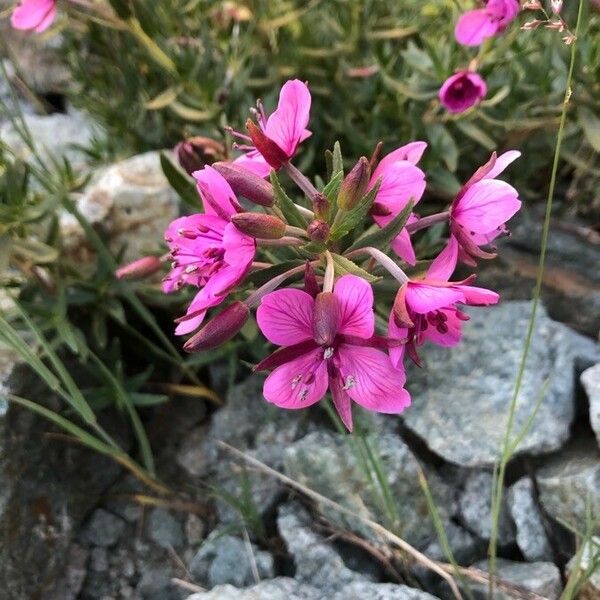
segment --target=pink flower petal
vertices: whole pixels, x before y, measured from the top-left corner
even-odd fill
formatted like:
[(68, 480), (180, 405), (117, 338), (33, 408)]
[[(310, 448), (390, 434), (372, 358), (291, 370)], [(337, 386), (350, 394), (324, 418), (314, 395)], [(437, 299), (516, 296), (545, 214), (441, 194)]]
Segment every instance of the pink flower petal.
[(339, 358), (339, 370), (348, 395), (356, 402), (368, 410), (391, 414), (398, 414), (410, 405), (410, 397), (407, 391), (403, 388), (406, 378), (403, 370), (394, 367), (385, 353), (379, 350), (369, 347), (352, 346), (345, 344), (341, 344), (338, 350)]
[(300, 141), (311, 134), (306, 129), (308, 124), (311, 104), (311, 96), (306, 84), (297, 79), (285, 82), (281, 90), (277, 109), (268, 118), (265, 130), (266, 135), (277, 144), (289, 157), (293, 156)]
[(374, 333), (373, 293), (371, 285), (362, 278), (352, 275), (344, 275), (336, 281), (333, 292), (338, 301), (340, 314), (338, 333), (365, 338), (371, 337)]
[(518, 198), (518, 191), (503, 180), (485, 179), (472, 185), (462, 197), (452, 211), (452, 218), (469, 232), (485, 234), (491, 232), (501, 226), (513, 216), (521, 208), (521, 202)]
[(415, 266), (417, 261), (415, 252), (412, 244), (411, 237), (406, 228), (403, 228), (398, 236), (392, 241), (391, 246), (394, 252), (403, 260), (411, 266)]
[(187, 319), (180, 322), (175, 329), (175, 335), (181, 336), (182, 335), (186, 335), (193, 332), (199, 328), (203, 321), (206, 315), (206, 311), (195, 314), (193, 318)]
[(415, 312), (421, 314), (425, 314), (442, 308), (451, 306), (457, 302), (464, 302), (464, 294), (456, 288), (439, 286), (427, 284), (425, 279), (423, 282), (409, 281), (406, 293), (406, 302), (409, 308)]
[(422, 333), (423, 339), (444, 347), (451, 347), (456, 345), (460, 342), (462, 334), (461, 330), (463, 321), (458, 318), (455, 310), (449, 310), (441, 309), (441, 311), (446, 317), (445, 325), (448, 328), (446, 332), (439, 331), (436, 327), (432, 326), (427, 327)]
[(226, 215), (231, 215), (236, 212), (234, 205), (236, 202), (235, 195), (228, 183), (219, 172), (209, 166), (205, 166), (204, 168), (192, 174), (197, 183), (198, 190), (203, 200), (204, 209), (206, 214), (216, 214), (214, 208), (205, 200), (204, 195), (208, 193)]
[(468, 46), (475, 46), (479, 45), (486, 39), (495, 35), (498, 30), (498, 25), (485, 8), (483, 9), (478, 9), (466, 12), (458, 20), (455, 27), (455, 38), (461, 44)]
[(247, 269), (255, 257), (256, 244), (255, 240), (249, 236), (244, 234), (237, 229), (233, 223), (229, 223), (224, 229), (223, 240), (223, 246), (225, 250), (224, 258), (227, 263), (233, 266), (236, 266), (243, 270)]
[(300, 409), (308, 407), (322, 399), (327, 390), (328, 384), (327, 366), (323, 358), (323, 350), (319, 348), (278, 367), (267, 377), (263, 387), (263, 394), (266, 400), (282, 408), (291, 409)]
[(459, 287), (465, 298), (464, 302), (469, 305), (480, 306), (484, 306), (497, 304), (499, 300), (499, 294), (493, 291), (483, 288), (471, 286), (461, 285)]
[(503, 153), (497, 157), (493, 167), (491, 169), (485, 176), (486, 179), (494, 179), (499, 175), (513, 162), (521, 156), (521, 152), (515, 150), (511, 150)]
[(11, 24), (15, 29), (26, 30), (33, 30), (39, 33), (45, 30), (51, 25), (55, 18), (56, 14), (56, 4), (55, 0), (23, 0), (14, 10), (11, 17)]
[(258, 176), (264, 178), (270, 175), (271, 168), (270, 166), (258, 151), (251, 151), (238, 157), (233, 162), (257, 175)]
[[(398, 326), (395, 321), (393, 311), (390, 311), (388, 322), (388, 335), (391, 339), (400, 340), (405, 340), (409, 333), (407, 328), (401, 327)], [(403, 368), (403, 364), (406, 348), (404, 344), (402, 345), (389, 348), (389, 355), (392, 365), (396, 368)]]
[[(381, 204), (391, 212), (391, 216), (394, 217), (400, 213), (411, 199), (416, 203), (420, 200), (424, 192), (426, 186), (425, 175), (421, 170), (408, 161), (397, 161), (392, 163), (385, 169), (380, 172), (377, 176), (382, 178), (381, 184), (376, 196), (375, 201)], [(376, 183), (377, 179), (371, 176), (370, 188)], [(376, 222), (380, 223), (381, 217), (375, 217)]]
[(263, 297), (257, 312), (257, 320), (259, 328), (268, 340), (276, 345), (288, 346), (313, 338), (312, 323), (314, 308), (314, 300), (310, 295), (303, 291), (295, 289), (282, 289), (270, 293)]
[(348, 394), (343, 388), (343, 385), (339, 378), (336, 377), (330, 381), (329, 385), (334, 406), (344, 425), (350, 432), (353, 430), (352, 407), (352, 400)]
[(402, 161), (407, 161), (415, 165), (418, 163), (427, 147), (427, 143), (420, 141), (416, 141), (405, 145), (391, 152), (381, 159), (373, 173), (372, 178), (375, 182), (389, 166), (395, 162)]
[(427, 272), (427, 278), (442, 281), (448, 281), (454, 272), (458, 261), (458, 254), (459, 246), (458, 242), (454, 236), (450, 236), (447, 244), (430, 266)]

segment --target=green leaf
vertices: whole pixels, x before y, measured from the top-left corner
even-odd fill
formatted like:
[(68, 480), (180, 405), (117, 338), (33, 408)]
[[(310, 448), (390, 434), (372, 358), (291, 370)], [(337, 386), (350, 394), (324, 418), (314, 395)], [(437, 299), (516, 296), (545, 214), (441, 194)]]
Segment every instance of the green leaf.
[(353, 209), (344, 214), (343, 218), (339, 224), (332, 228), (330, 235), (330, 239), (334, 241), (340, 239), (352, 231), (358, 226), (363, 223), (372, 205), (381, 184), (381, 180), (378, 180), (376, 184), (360, 201)]
[(337, 212), (337, 198), (343, 178), (343, 171), (339, 171), (334, 174), (328, 183), (323, 189), (323, 193), (326, 197), (329, 203), (328, 214), (328, 222), (331, 223)]
[(58, 257), (58, 251), (44, 243), (34, 239), (14, 239), (12, 242), (12, 252), (17, 255), (35, 264), (44, 264), (54, 262)]
[(412, 211), (414, 203), (410, 201), (405, 207), (387, 226), (368, 235), (362, 237), (355, 241), (348, 249), (348, 251), (363, 247), (374, 247), (385, 251), (394, 238), (395, 239), (405, 225)]
[(257, 287), (259, 287), (266, 283), (275, 277), (289, 270), (302, 264), (303, 260), (296, 259), (294, 260), (286, 261), (267, 268), (258, 270), (251, 273), (246, 277), (245, 281), (252, 283)]
[(334, 145), (332, 160), (332, 174), (335, 175), (338, 173), (344, 174), (343, 161), (340, 144), (337, 140)]
[(119, 18), (123, 19), (129, 19), (133, 14), (130, 7), (128, 0), (109, 0), (109, 3)]
[(332, 253), (331, 254), (334, 266), (334, 270), (336, 274), (342, 276), (342, 275), (351, 274), (356, 275), (370, 282), (378, 281), (381, 278), (372, 275), (357, 265), (349, 259), (340, 255)]
[(486, 149), (490, 151), (494, 150), (496, 147), (496, 142), (481, 129), (471, 122), (467, 121), (458, 121), (456, 125), (463, 133), (482, 146)]
[(165, 90), (150, 100), (145, 103), (144, 106), (147, 110), (159, 110), (165, 108), (176, 100), (179, 93), (180, 93), (180, 89), (175, 87), (170, 87)]
[(300, 213), (294, 203), (285, 192), (282, 187), (277, 176), (276, 172), (272, 169), (270, 176), (271, 183), (273, 187), (275, 199), (275, 202), (281, 211), (288, 224), (305, 229), (307, 225), (305, 220)]
[(131, 392), (130, 395), (132, 401), (135, 406), (145, 407), (149, 407), (164, 403), (168, 401), (169, 399), (167, 395), (145, 393), (135, 392)]
[(199, 122), (207, 121), (213, 119), (216, 113), (215, 109), (207, 110), (199, 110), (188, 106), (177, 101), (173, 101), (169, 104), (169, 108), (179, 116), (188, 121)]
[(433, 149), (437, 155), (444, 161), (450, 171), (454, 172), (457, 168), (459, 152), (456, 142), (445, 127), (439, 123), (434, 123), (427, 126), (427, 133)]
[(179, 168), (175, 166), (166, 153), (161, 152), (160, 157), (161, 168), (170, 185), (179, 195), (182, 200), (197, 211), (201, 208), (201, 204), (199, 200), (199, 196), (195, 186), (190, 177)]
[(585, 136), (589, 143), (596, 152), (600, 152), (600, 119), (591, 110), (581, 105), (578, 110), (578, 117)]
[(312, 241), (301, 247), (301, 250), (309, 254), (309, 255), (320, 254), (327, 250), (327, 245), (322, 242)]

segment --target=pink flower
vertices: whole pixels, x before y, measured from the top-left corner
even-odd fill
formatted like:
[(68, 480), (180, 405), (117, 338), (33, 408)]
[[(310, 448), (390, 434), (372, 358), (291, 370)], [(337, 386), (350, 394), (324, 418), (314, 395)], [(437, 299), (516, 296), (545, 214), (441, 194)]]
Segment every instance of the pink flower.
[[(407, 203), (412, 199), (415, 204), (421, 199), (426, 186), (424, 173), (416, 166), (428, 145), (424, 142), (417, 141), (410, 143), (395, 150), (384, 157), (379, 163), (372, 174), (369, 185), (370, 190), (381, 177), (381, 183), (375, 199), (372, 211), (373, 218), (378, 225), (383, 228), (406, 207)], [(416, 265), (416, 257), (408, 231), (404, 228), (392, 243), (392, 247), (398, 256), (411, 265)], [(418, 218), (411, 214), (407, 223), (415, 222)]]
[(505, 223), (522, 207), (517, 190), (507, 183), (495, 179), (506, 167), (520, 156), (519, 151), (508, 151), (497, 157), (494, 152), (489, 161), (477, 171), (461, 189), (451, 205), (450, 211), (450, 233), (460, 243), (459, 256), (464, 263), (475, 265), (474, 258), (494, 258), (495, 254), (484, 251), (479, 247), (489, 245), (497, 236), (508, 232)]
[(446, 80), (440, 89), (439, 94), (440, 103), (451, 113), (460, 113), (472, 107), (482, 100), (487, 93), (487, 87), (485, 82), (481, 76), (474, 72), (466, 70), (462, 70), (453, 75)]
[(405, 351), (415, 363), (419, 364), (417, 348), (428, 340), (438, 345), (450, 347), (458, 344), (461, 338), (461, 325), (463, 321), (468, 320), (468, 316), (459, 309), (457, 304), (480, 306), (496, 304), (499, 299), (498, 294), (490, 290), (467, 285), (475, 276), (461, 282), (452, 282), (448, 280), (456, 268), (459, 248), (456, 240), (452, 237), (450, 242), (432, 263), (425, 277), (419, 280), (409, 280), (399, 291), (389, 318), (388, 327), (389, 338), (406, 340), (403, 346), (391, 346), (389, 352), (393, 366), (402, 367)]
[(11, 18), (11, 23), (13, 28), (21, 30), (32, 30), (36, 32), (42, 32), (48, 28), (54, 20), (56, 15), (56, 0), (21, 0), (19, 4), (13, 11)]
[(234, 162), (246, 168), (261, 177), (267, 176), (272, 168), (279, 168), (281, 160), (288, 160), (293, 157), (300, 143), (310, 136), (311, 132), (306, 129), (308, 124), (311, 104), (311, 96), (306, 84), (296, 79), (285, 82), (281, 90), (277, 108), (268, 118), (265, 113), (260, 103), (257, 113), (259, 127), (254, 126), (256, 136), (249, 137), (241, 134), (234, 134), (251, 142), (252, 146), (242, 146), (241, 149), (248, 150), (245, 154), (237, 158)]
[(208, 309), (221, 304), (231, 289), (242, 280), (250, 268), (255, 252), (255, 239), (241, 233), (230, 221), (231, 216), (237, 212), (237, 201), (229, 185), (217, 171), (208, 166), (194, 174), (206, 213), (177, 218), (169, 225), (165, 233), (165, 239), (170, 249), (173, 260), (172, 269), (163, 281), (163, 292), (170, 293), (186, 285), (201, 288), (188, 307), (186, 315), (178, 320), (178, 325), (175, 332), (179, 336), (195, 331), (202, 322)]
[(329, 388), (336, 409), (347, 428), (352, 431), (351, 401), (354, 401), (370, 411), (398, 414), (410, 405), (410, 396), (404, 388), (405, 372), (393, 367), (387, 354), (378, 348), (386, 346), (386, 339), (374, 335), (373, 293), (370, 284), (357, 276), (345, 275), (337, 280), (333, 292), (318, 294), (315, 298), (307, 292), (295, 289), (285, 289), (272, 292), (263, 298), (257, 312), (258, 326), (270, 342), (284, 346), (256, 366), (258, 370), (274, 369), (265, 381), (263, 392), (268, 401), (282, 408), (295, 409), (305, 408), (321, 400)]
[(461, 44), (468, 46), (476, 46), (482, 43), (486, 39), (494, 36), (504, 31), (509, 24), (516, 18), (520, 10), (520, 3), (516, 0), (488, 0), (484, 8), (472, 10), (465, 13), (459, 18), (455, 28), (455, 38)]

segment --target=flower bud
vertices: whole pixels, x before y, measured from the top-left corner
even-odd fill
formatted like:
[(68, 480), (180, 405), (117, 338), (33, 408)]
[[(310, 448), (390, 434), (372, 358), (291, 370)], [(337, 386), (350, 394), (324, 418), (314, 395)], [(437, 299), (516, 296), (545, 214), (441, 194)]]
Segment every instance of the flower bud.
[(393, 313), (395, 322), (399, 327), (408, 328), (414, 327), (414, 323), (409, 315), (406, 303), (406, 292), (409, 285), (405, 282), (399, 289), (395, 298), (393, 306)]
[(309, 294), (314, 298), (320, 293), (319, 286), (317, 281), (316, 274), (314, 269), (308, 260), (307, 261), (305, 266), (304, 279), (304, 291)]
[(285, 152), (278, 145), (278, 144), (265, 135), (265, 134), (252, 120), (248, 119), (246, 123), (246, 128), (251, 139), (255, 147), (271, 167), (276, 170), (280, 169), (289, 158)]
[(247, 321), (250, 313), (249, 308), (243, 302), (235, 301), (212, 319), (184, 344), (183, 348), (187, 353), (196, 352), (213, 349), (228, 341), (238, 333)]
[(122, 266), (115, 271), (116, 278), (121, 279), (140, 279), (151, 275), (158, 271), (162, 268), (162, 261), (157, 256), (147, 256)]
[(274, 202), (274, 196), (273, 189), (270, 183), (248, 170), (240, 166), (233, 163), (223, 162), (217, 162), (212, 165), (214, 169), (218, 171), (228, 183), (237, 196), (242, 196), (253, 202), (262, 206), (272, 206)]
[(329, 202), (326, 196), (322, 192), (318, 192), (314, 196), (312, 200), (314, 214), (317, 219), (325, 221), (328, 219), (330, 207)]
[(207, 165), (211, 165), (215, 162), (226, 158), (226, 150), (223, 144), (208, 137), (196, 136), (178, 143), (175, 147), (174, 152), (181, 167), (190, 175), (194, 172), (202, 168)]
[(359, 160), (343, 181), (341, 185), (337, 201), (339, 207), (343, 210), (348, 211), (355, 207), (365, 194), (367, 190), (370, 178), (370, 169), (369, 162), (363, 155)]
[(285, 235), (286, 225), (282, 220), (275, 216), (261, 213), (247, 212), (231, 215), (231, 220), (238, 230), (245, 234), (255, 238), (268, 239), (280, 239)]
[(332, 345), (339, 325), (339, 311), (337, 299), (332, 292), (321, 292), (316, 296), (312, 324), (314, 341), (320, 345)]
[(330, 231), (330, 226), (325, 222), (320, 220), (314, 219), (309, 225), (307, 229), (308, 234), (310, 239), (315, 242), (324, 242), (328, 239)]

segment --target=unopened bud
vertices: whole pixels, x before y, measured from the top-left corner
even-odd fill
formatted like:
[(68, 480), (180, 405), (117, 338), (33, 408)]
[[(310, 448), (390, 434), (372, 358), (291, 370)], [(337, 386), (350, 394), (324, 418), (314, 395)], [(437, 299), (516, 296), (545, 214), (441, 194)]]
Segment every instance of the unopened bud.
[(309, 261), (307, 261), (305, 266), (304, 279), (304, 291), (306, 292), (314, 298), (320, 293), (315, 271)]
[(317, 192), (312, 199), (313, 209), (314, 214), (317, 219), (326, 221), (328, 219), (330, 207), (329, 202), (326, 196), (322, 192)]
[(261, 213), (247, 212), (231, 215), (231, 220), (238, 230), (254, 238), (269, 239), (280, 239), (285, 235), (286, 229), (286, 223), (276, 216)]
[(370, 178), (370, 169), (369, 162), (365, 157), (361, 157), (354, 167), (345, 178), (341, 185), (338, 197), (338, 206), (343, 210), (347, 211), (355, 207), (365, 194), (367, 190)]
[(325, 242), (329, 237), (330, 229), (329, 225), (325, 222), (320, 220), (314, 219), (309, 225), (307, 229), (308, 234), (310, 239), (315, 242)]
[(273, 189), (270, 183), (248, 170), (234, 163), (222, 162), (218, 162), (212, 165), (214, 169), (218, 171), (228, 183), (236, 195), (244, 197), (257, 204), (270, 207), (274, 202), (274, 196)]
[(405, 328), (411, 328), (415, 326), (409, 314), (406, 302), (406, 292), (408, 287), (408, 283), (404, 283), (399, 289), (395, 298), (393, 306), (393, 313), (395, 322), (397, 326)]
[(280, 169), (289, 158), (282, 148), (280, 148), (277, 143), (272, 140), (249, 118), (246, 123), (246, 128), (251, 139), (255, 147), (271, 167), (276, 170)]
[(183, 347), (185, 351), (190, 353), (213, 349), (228, 341), (240, 331), (248, 319), (250, 312), (246, 304), (239, 301), (235, 301), (212, 319), (201, 329), (185, 343)]
[(147, 256), (122, 266), (115, 271), (115, 276), (119, 279), (138, 279), (150, 276), (158, 271), (162, 268), (162, 261), (157, 256)]
[(333, 344), (339, 323), (339, 309), (337, 299), (332, 292), (320, 292), (315, 299), (312, 327), (314, 339), (317, 344), (327, 346)]
[(196, 136), (178, 143), (175, 147), (174, 152), (181, 167), (190, 175), (194, 172), (201, 169), (207, 165), (211, 165), (215, 162), (226, 158), (226, 150), (223, 144), (213, 139), (206, 137)]

